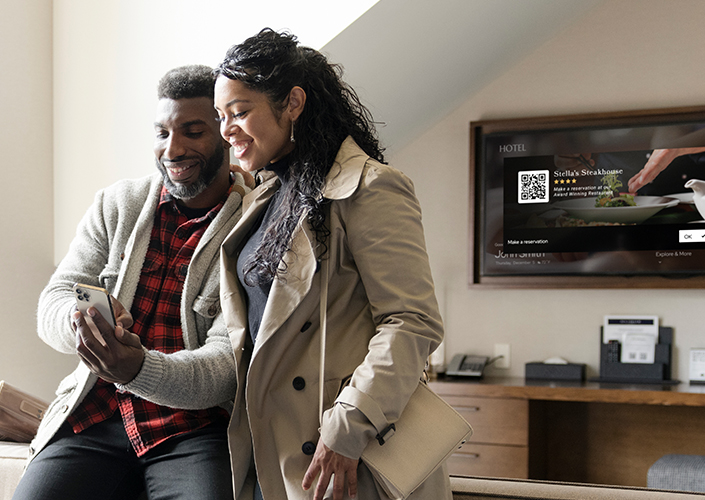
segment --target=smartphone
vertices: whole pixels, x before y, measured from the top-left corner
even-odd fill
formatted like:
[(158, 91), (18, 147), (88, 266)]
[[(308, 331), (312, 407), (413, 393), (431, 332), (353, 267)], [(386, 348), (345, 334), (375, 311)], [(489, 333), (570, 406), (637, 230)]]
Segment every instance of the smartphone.
[(116, 322), (109, 292), (103, 288), (77, 283), (73, 287), (76, 299), (78, 310), (90, 319), (87, 313), (88, 308), (93, 307), (101, 314), (104, 319), (114, 327), (116, 326)]

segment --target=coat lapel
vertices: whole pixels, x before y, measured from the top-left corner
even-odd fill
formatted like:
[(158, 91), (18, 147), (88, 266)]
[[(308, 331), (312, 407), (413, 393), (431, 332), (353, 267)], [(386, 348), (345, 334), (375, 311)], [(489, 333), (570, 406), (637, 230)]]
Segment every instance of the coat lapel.
[(241, 290), (236, 268), (239, 250), (261, 212), (266, 209), (267, 202), (276, 190), (276, 183), (272, 181), (259, 186), (245, 197), (243, 201), (243, 213), (242, 217), (224, 240), (221, 249), (221, 283), (222, 307), (230, 309), (225, 315), (227, 328), (231, 338), (236, 355), (243, 346), (247, 324), (247, 316), (246, 301)]
[(272, 195), (275, 193), (278, 185), (276, 179), (272, 179), (257, 187), (257, 188), (245, 196), (242, 202), (243, 214), (240, 220), (225, 239), (223, 243), (223, 249), (227, 255), (237, 257), (237, 253), (241, 247), (244, 239), (249, 233), (253, 225), (258, 218), (262, 210), (266, 209), (267, 204)]
[[(310, 230), (305, 213), (298, 224), (292, 237), (291, 250), (285, 254), (283, 260), (286, 265), (286, 270), (281, 279), (274, 280), (265, 309), (256, 342), (255, 353), (261, 345), (276, 333), (301, 303), (310, 291), (317, 268), (317, 242), (314, 233)], [(323, 193), (328, 200), (339, 200), (351, 196), (358, 187), (365, 164), (369, 158), (349, 136), (343, 143), (334, 163), (327, 177)], [(224, 260), (225, 266), (235, 266), (236, 257), (232, 257), (241, 246), (260, 210), (264, 208), (276, 189), (272, 173), (267, 172), (270, 178), (243, 199), (243, 215), (242, 219), (224, 242), (223, 247), (225, 254), (231, 256), (228, 261)], [(227, 286), (237, 286), (236, 282)]]
[(273, 335), (291, 315), (306, 296), (310, 290), (317, 266), (315, 250), (316, 241), (314, 235), (309, 228), (304, 214), (295, 230), (292, 239), (291, 250), (286, 253), (283, 260), (286, 265), (286, 271), (281, 278), (274, 280), (264, 312), (257, 339), (257, 347)]

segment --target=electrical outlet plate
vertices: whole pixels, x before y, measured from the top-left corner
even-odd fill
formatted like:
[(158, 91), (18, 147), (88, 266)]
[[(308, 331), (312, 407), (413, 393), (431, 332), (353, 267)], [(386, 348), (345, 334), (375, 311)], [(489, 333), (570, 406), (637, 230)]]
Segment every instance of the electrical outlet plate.
[(509, 369), (511, 364), (510, 349), (510, 344), (495, 344), (494, 349), (494, 357), (503, 356), (494, 362), (494, 366), (499, 369)]

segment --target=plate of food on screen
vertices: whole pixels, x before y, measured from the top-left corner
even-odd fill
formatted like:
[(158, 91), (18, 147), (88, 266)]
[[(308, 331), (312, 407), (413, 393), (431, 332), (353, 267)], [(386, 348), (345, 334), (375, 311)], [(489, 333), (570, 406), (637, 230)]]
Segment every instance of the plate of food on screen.
[(619, 194), (608, 199), (604, 198), (584, 198), (567, 200), (554, 204), (554, 207), (564, 210), (569, 216), (589, 222), (636, 223), (642, 222), (664, 209), (678, 205), (679, 199), (656, 196), (644, 196)]
[(616, 174), (607, 174), (601, 180), (602, 186), (601, 190), (597, 196), (566, 200), (555, 204), (554, 207), (564, 210), (569, 216), (589, 222), (599, 222), (637, 224), (646, 220), (662, 210), (680, 204), (680, 199), (662, 196), (643, 196), (618, 191), (622, 184)]
[(685, 192), (683, 193), (677, 193), (664, 195), (665, 197), (678, 199), (681, 204), (688, 205), (695, 205), (694, 198), (694, 192)]

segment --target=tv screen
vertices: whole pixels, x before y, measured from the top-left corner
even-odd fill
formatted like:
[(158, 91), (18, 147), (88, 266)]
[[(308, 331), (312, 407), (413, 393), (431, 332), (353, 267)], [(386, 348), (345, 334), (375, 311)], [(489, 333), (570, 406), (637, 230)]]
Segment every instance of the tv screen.
[(686, 109), (477, 122), (471, 123), (471, 227), (471, 282), (477, 284), (504, 284), (518, 286), (699, 287), (705, 285), (705, 214), (698, 211), (694, 192), (701, 189), (705, 197), (705, 108)]

